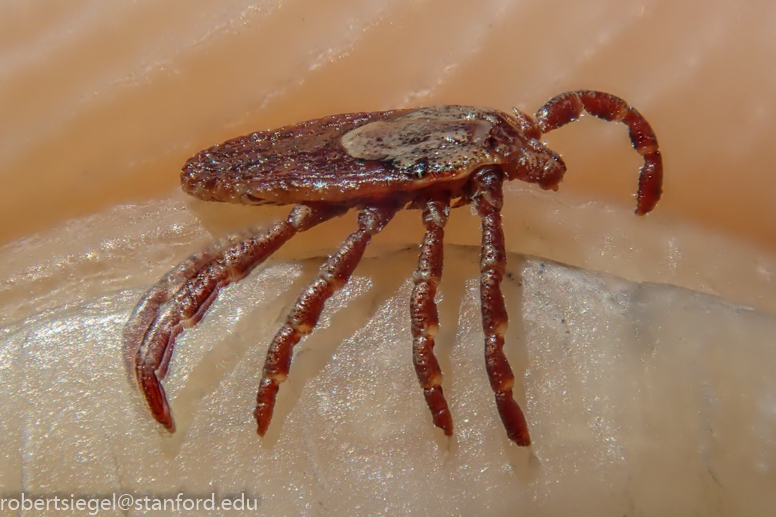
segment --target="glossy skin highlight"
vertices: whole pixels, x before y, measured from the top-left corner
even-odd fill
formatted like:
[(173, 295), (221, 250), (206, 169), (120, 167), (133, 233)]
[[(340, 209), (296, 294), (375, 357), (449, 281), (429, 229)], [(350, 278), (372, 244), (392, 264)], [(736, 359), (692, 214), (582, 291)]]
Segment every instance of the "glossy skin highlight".
[(482, 220), (481, 275), (481, 306), (485, 346), (485, 363), (496, 405), (509, 439), (524, 447), (531, 443), (527, 422), (512, 394), (515, 379), (503, 350), (508, 317), (500, 287), (507, 263), (501, 215), (503, 181), (516, 179), (539, 184), (540, 188), (556, 190), (567, 168), (560, 157), (540, 142), (541, 135), (577, 119), (585, 111), (605, 120), (622, 122), (628, 127), (633, 147), (645, 159), (639, 177), (636, 214), (642, 215), (652, 210), (660, 197), (663, 168), (657, 140), (648, 122), (622, 99), (605, 93), (580, 89), (554, 97), (531, 117), (516, 110), (511, 114), (485, 108), (450, 106), (337, 115), (236, 138), (202, 151), (186, 162), (181, 174), (183, 190), (201, 199), (248, 204), (295, 204), (287, 219), (262, 232), (234, 234), (183, 262), (150, 289), (136, 307), (125, 328), (124, 341), (135, 354), (135, 377), (154, 418), (171, 433), (176, 429), (161, 381), (167, 373), (177, 335), (199, 322), (222, 288), (243, 278), (294, 235), (353, 208), (359, 209), (358, 227), (320, 269), (319, 275), (302, 293), (269, 346), (254, 410), (259, 435), (264, 436), (270, 423), (279, 387), (289, 373), (294, 346), (314, 329), (327, 299), (348, 281), (370, 241), (403, 208), (422, 208), (426, 233), (422, 244), (410, 304), (413, 363), (435, 426), (452, 436), (453, 422), (442, 388), (442, 373), (433, 351), (439, 323), (434, 297), (442, 274), (444, 229), (450, 207), (473, 204)]

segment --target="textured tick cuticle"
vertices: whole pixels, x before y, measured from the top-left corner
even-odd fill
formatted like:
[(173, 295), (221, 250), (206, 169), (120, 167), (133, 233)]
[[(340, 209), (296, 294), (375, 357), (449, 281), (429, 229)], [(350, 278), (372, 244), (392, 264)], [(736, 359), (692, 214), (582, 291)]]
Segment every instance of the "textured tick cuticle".
[(207, 315), (207, 309), (224, 287), (243, 278), (295, 235), (354, 208), (359, 211), (355, 230), (322, 266), (316, 279), (303, 291), (268, 347), (254, 410), (258, 434), (264, 436), (271, 421), (279, 386), (288, 376), (295, 344), (313, 331), (329, 297), (347, 283), (369, 243), (402, 208), (420, 209), (425, 230), (409, 303), (414, 367), (434, 425), (452, 436), (453, 420), (443, 392), (443, 374), (433, 351), (439, 326), (435, 297), (442, 273), (444, 230), (450, 208), (470, 204), (481, 220), (480, 294), (485, 364), (497, 409), (509, 439), (522, 446), (531, 445), (527, 422), (513, 395), (514, 376), (503, 350), (508, 317), (500, 287), (506, 268), (506, 250), (501, 218), (503, 181), (522, 180), (555, 191), (567, 168), (560, 157), (541, 143), (541, 135), (578, 119), (583, 110), (607, 121), (623, 122), (628, 128), (633, 148), (645, 159), (639, 175), (636, 213), (642, 215), (652, 210), (662, 194), (662, 161), (654, 131), (640, 113), (618, 97), (602, 92), (582, 90), (563, 93), (550, 100), (532, 117), (514, 109), (514, 115), (491, 109), (462, 106), (448, 106), (336, 115), (232, 139), (204, 150), (187, 161), (180, 175), (184, 191), (204, 200), (249, 204), (294, 204), (287, 219), (266, 229), (230, 235), (211, 247), (188, 258), (153, 286), (137, 305), (124, 330), (126, 348), (134, 351), (135, 378), (155, 420), (172, 433), (176, 426), (161, 382), (168, 372), (177, 336)]
[(470, 163), (477, 163), (493, 158), (484, 143), (493, 126), (486, 110), (457, 106), (437, 106), (415, 110), (389, 121), (382, 120), (370, 123), (348, 132), (341, 139), (342, 144), (350, 156), (357, 159), (390, 162), (396, 169), (414, 172), (420, 177), (428, 174), (437, 175), (467, 169)]

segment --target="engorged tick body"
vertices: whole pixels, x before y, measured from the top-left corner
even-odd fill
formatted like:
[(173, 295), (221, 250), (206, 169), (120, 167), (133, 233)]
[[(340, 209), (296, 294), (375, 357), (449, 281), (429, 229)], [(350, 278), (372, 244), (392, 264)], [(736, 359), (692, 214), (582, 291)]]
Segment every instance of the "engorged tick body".
[(524, 415), (512, 396), (514, 377), (502, 349), (508, 318), (499, 286), (507, 264), (501, 218), (503, 180), (517, 179), (538, 184), (544, 189), (556, 189), (566, 169), (560, 157), (540, 143), (541, 135), (577, 119), (583, 110), (603, 119), (627, 124), (633, 146), (645, 159), (640, 174), (636, 214), (645, 214), (655, 206), (661, 194), (662, 164), (656, 138), (647, 121), (623, 100), (606, 93), (584, 90), (562, 93), (543, 106), (533, 118), (514, 109), (514, 114), (462, 105), (337, 115), (237, 138), (202, 151), (188, 161), (182, 171), (183, 190), (201, 199), (249, 204), (295, 204), (287, 220), (259, 233), (235, 234), (185, 261), (154, 286), (140, 301), (127, 324), (125, 338), (136, 350), (134, 374), (156, 420), (171, 432), (175, 427), (161, 382), (167, 372), (176, 335), (199, 321), (222, 287), (241, 279), (294, 235), (353, 208), (359, 208), (358, 227), (322, 267), (317, 278), (302, 293), (268, 349), (254, 412), (260, 436), (265, 434), (271, 418), (279, 385), (289, 373), (293, 347), (315, 327), (327, 299), (348, 281), (370, 240), (402, 208), (422, 208), (426, 232), (421, 248), (410, 305), (414, 365), (435, 425), (451, 436), (453, 423), (442, 389), (442, 373), (432, 350), (439, 322), (434, 299), (442, 271), (443, 234), (450, 207), (473, 204), (482, 219), (481, 306), (485, 339), (485, 364), (501, 418), (510, 439), (519, 445), (531, 445)]

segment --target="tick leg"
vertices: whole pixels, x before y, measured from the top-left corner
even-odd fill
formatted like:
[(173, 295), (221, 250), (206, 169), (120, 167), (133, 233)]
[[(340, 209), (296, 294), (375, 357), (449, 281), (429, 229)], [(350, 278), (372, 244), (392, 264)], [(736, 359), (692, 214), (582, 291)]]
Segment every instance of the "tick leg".
[(513, 398), (512, 389), (514, 382), (514, 376), (503, 351), (504, 337), (507, 328), (508, 318), (500, 286), (506, 267), (506, 255), (502, 225), (501, 210), (503, 202), (502, 188), (504, 176), (501, 170), (494, 168), (484, 168), (475, 173), (473, 180), (475, 188), (473, 201), (478, 212), (482, 219), (481, 276), (480, 290), (483, 327), (485, 338), (485, 359), (487, 372), (496, 401), (497, 407), (508, 437), (518, 445), (527, 446), (531, 443), (525, 418), (520, 408)]
[(579, 90), (563, 93), (553, 98), (537, 111), (536, 118), (542, 132), (546, 133), (578, 119), (583, 110), (597, 117), (608, 121), (621, 122), (628, 126), (631, 141), (635, 150), (644, 157), (644, 164), (641, 168), (637, 198), (637, 214), (642, 215), (652, 210), (660, 198), (662, 191), (662, 181), (663, 171), (662, 160), (655, 134), (650, 125), (639, 112), (622, 99), (607, 93), (589, 90)]
[(145, 397), (154, 418), (172, 433), (175, 428), (164, 390), (160, 382), (166, 375), (177, 335), (200, 320), (222, 288), (247, 276), (252, 269), (266, 259), (298, 231), (303, 231), (345, 211), (342, 207), (320, 205), (298, 205), (291, 212), (287, 220), (276, 224), (264, 233), (250, 236), (246, 233), (231, 235), (205, 251), (195, 254), (178, 266), (147, 292), (136, 307), (125, 328), (124, 337), (125, 347), (129, 350), (137, 349), (134, 363), (136, 380)]
[(371, 206), (362, 209), (358, 217), (359, 228), (345, 240), (338, 251), (321, 267), (317, 279), (306, 288), (297, 300), (289, 315), (269, 346), (257, 397), (257, 406), (254, 413), (258, 426), (257, 431), (260, 436), (264, 436), (271, 420), (280, 383), (285, 381), (289, 372), (294, 346), (300, 341), (301, 337), (310, 333), (316, 325), (326, 300), (337, 290), (345, 285), (359, 262), (372, 236), (378, 233), (392, 218), (399, 206), (391, 204)]
[(444, 229), (449, 211), (450, 194), (437, 194), (426, 201), (423, 216), (426, 232), (421, 248), (417, 269), (413, 274), (414, 287), (410, 303), (411, 327), (413, 338), (413, 363), (435, 426), (441, 428), (447, 436), (452, 435), (453, 422), (441, 385), (443, 375), (433, 350), (439, 323), (436, 304), (434, 299), (443, 268), (443, 247)]

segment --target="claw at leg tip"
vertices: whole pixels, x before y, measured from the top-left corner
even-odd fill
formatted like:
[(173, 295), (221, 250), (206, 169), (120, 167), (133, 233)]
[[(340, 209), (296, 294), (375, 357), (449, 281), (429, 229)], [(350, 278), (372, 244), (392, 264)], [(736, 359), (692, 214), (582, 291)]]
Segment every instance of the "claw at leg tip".
[(162, 412), (159, 414), (152, 412), (154, 419), (167, 431), (171, 434), (175, 433), (176, 428), (175, 423), (172, 417), (168, 407), (165, 402)]
[(169, 414), (165, 415), (157, 416), (159, 415), (153, 415), (155, 420), (168, 432), (171, 434), (175, 433), (176, 429), (175, 423)]
[(532, 445), (531, 439), (526, 429), (517, 433), (508, 435), (509, 439), (513, 441), (517, 445), (523, 447), (528, 447)]
[(268, 429), (269, 425), (269, 418), (271, 418), (271, 412), (268, 419), (265, 411), (261, 411), (261, 407), (258, 407), (254, 410), (253, 415), (256, 420), (257, 424), (257, 436), (263, 437), (266, 433)]

